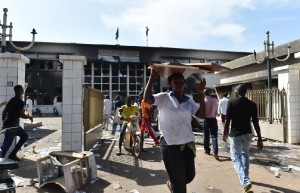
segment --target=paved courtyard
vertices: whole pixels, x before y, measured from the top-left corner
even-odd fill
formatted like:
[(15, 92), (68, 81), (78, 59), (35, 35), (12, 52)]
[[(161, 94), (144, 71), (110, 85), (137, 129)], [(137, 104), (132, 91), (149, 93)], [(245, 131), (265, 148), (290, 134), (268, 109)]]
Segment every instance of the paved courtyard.
[[(146, 139), (145, 144), (146, 152), (142, 154), (139, 160), (124, 152), (124, 156), (116, 156), (119, 132), (114, 136), (110, 135), (111, 127), (107, 130), (104, 130), (102, 139), (98, 145), (99, 149), (96, 151), (95, 156), (98, 168), (97, 173), (98, 179), (87, 184), (78, 190), (77, 193), (109, 193), (120, 192), (151, 193), (156, 192), (167, 193), (168, 191), (166, 184), (168, 177), (165, 171), (160, 155), (159, 147), (152, 147), (153, 143), (151, 139)], [(258, 151), (255, 147), (255, 140), (252, 144), (251, 155), (250, 177), (253, 183), (253, 191), (259, 193), (300, 193), (300, 187), (299, 181), (300, 177), (300, 146), (294, 145), (284, 144), (277, 142), (268, 140), (264, 142), (265, 147), (263, 151)], [(34, 121), (43, 121), (43, 126), (32, 131), (28, 131), (30, 138), (27, 146), (25, 150), (25, 156), (23, 160), (20, 164), (20, 168), (11, 172), (16, 178), (25, 180), (17, 189), (16, 193), (37, 193), (46, 192), (53, 193), (64, 192), (60, 186), (52, 184), (39, 188), (38, 183), (34, 183), (37, 177), (36, 159), (53, 150), (60, 150), (61, 146), (61, 117), (43, 117), (41, 118), (35, 118)], [(221, 162), (216, 161), (213, 156), (205, 155), (202, 143), (203, 139), (201, 134), (196, 134), (197, 147), (196, 168), (196, 176), (192, 183), (188, 185), (188, 193), (237, 193), (242, 191), (228, 153), (228, 149), (219, 136), (219, 145)], [(271, 171), (277, 168), (281, 168), (279, 175), (275, 178), (275, 171)], [(291, 171), (283, 171), (289, 166)], [(35, 146), (34, 152), (33, 152), (33, 146)]]

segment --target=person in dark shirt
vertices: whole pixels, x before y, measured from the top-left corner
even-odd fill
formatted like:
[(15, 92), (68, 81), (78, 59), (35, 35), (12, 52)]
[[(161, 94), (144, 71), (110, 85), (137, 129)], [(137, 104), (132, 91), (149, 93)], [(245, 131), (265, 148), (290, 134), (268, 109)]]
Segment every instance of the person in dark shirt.
[[(242, 84), (237, 86), (235, 91), (237, 96), (236, 98), (229, 100), (226, 115), (226, 119), (223, 137), (223, 141), (227, 141), (229, 135), (230, 148), (230, 152), (231, 158), (234, 164), (234, 167), (239, 177), (240, 183), (243, 187), (245, 192), (252, 192), (250, 190), (252, 186), (249, 176), (249, 153), (251, 142), (252, 137), (252, 133), (251, 120), (254, 127), (258, 138), (257, 145), (258, 149), (262, 149), (263, 145), (257, 113), (257, 108), (256, 104), (245, 97), (247, 90), (246, 85)], [(229, 134), (229, 126), (231, 122), (231, 128)]]
[(28, 135), (20, 125), (20, 118), (26, 119), (30, 119), (32, 123), (33, 119), (32, 116), (26, 115), (24, 110), (25, 104), (23, 100), (22, 99), (22, 95), (24, 94), (24, 90), (22, 86), (17, 84), (14, 88), (15, 93), (15, 97), (11, 99), (10, 99), (5, 108), (2, 115), (3, 127), (2, 129), (5, 130), (5, 137), (1, 147), (2, 153), (2, 157), (5, 158), (6, 154), (12, 143), (16, 135), (20, 137), (20, 139), (8, 157), (10, 159), (17, 161), (21, 161), (16, 155), (17, 153), (21, 148), (23, 144), (27, 141), (28, 137)]

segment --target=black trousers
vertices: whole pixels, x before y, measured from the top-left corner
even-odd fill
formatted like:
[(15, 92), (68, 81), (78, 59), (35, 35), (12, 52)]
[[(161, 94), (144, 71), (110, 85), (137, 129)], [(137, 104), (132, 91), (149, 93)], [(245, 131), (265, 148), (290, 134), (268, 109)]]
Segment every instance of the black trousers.
[(217, 155), (218, 153), (218, 138), (217, 140), (218, 134), (218, 126), (217, 119), (215, 118), (205, 118), (204, 127), (204, 148), (206, 153), (210, 153), (210, 135), (212, 139), (213, 153)]
[(185, 147), (183, 151), (181, 149), (181, 145), (167, 145), (167, 144), (164, 138), (162, 138), (160, 142), (160, 147), (163, 160), (164, 164), (170, 180), (173, 186), (173, 193), (186, 193), (186, 184), (190, 183), (194, 178), (195, 176), (195, 163), (193, 150), (188, 147)]

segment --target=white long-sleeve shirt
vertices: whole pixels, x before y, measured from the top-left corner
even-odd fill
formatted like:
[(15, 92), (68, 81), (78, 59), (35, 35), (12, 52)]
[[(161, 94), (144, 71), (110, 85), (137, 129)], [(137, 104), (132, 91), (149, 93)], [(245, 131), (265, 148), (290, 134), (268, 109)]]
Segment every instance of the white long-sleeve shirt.
[(229, 99), (227, 97), (223, 97), (219, 102), (219, 106), (218, 109), (219, 114), (226, 115), (227, 107)]
[(110, 116), (111, 112), (112, 106), (112, 101), (109, 99), (104, 99), (104, 106), (103, 113), (105, 114), (109, 114)]

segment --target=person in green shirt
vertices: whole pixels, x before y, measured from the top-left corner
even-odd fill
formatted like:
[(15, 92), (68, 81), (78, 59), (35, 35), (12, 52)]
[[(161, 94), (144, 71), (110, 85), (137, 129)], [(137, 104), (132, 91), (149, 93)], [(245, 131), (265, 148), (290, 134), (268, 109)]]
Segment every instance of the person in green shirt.
[(139, 111), (139, 107), (132, 105), (133, 101), (131, 97), (127, 97), (126, 100), (126, 105), (123, 105), (120, 109), (119, 111), (121, 116), (123, 116), (120, 118), (124, 120), (121, 129), (119, 139), (119, 151), (117, 153), (118, 156), (121, 155), (121, 151), (122, 143), (124, 139), (125, 132), (127, 127), (127, 125), (130, 121), (130, 116), (133, 115), (137, 115)]

